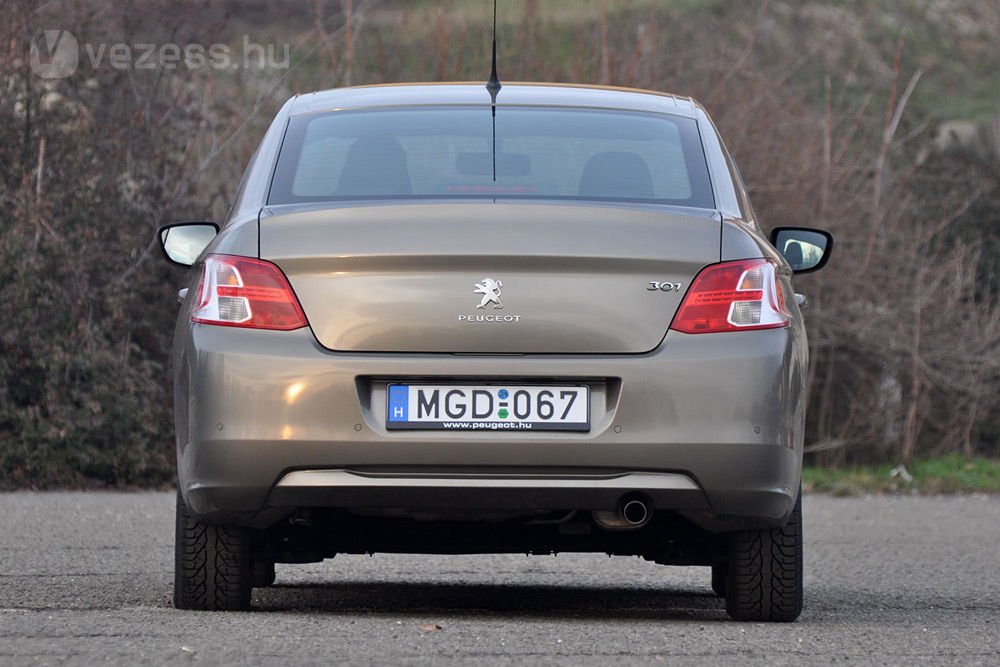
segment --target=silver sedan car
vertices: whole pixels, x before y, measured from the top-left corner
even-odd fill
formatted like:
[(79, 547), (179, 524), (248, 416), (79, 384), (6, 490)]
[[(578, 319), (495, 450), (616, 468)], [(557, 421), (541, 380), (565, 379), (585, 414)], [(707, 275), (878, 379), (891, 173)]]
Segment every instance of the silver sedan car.
[(733, 161), (705, 110), (692, 99), (648, 91), (542, 84), (506, 84), (494, 99), (481, 84), (434, 84), (348, 88), (295, 96), (281, 108), (250, 162), (225, 224), (182, 222), (161, 227), (159, 238), (169, 261), (194, 268), (182, 300), (173, 349), (178, 475), (175, 604), (184, 609), (247, 609), (253, 588), (272, 584), (276, 563), (316, 562), (343, 553), (399, 552), (440, 554), (593, 552), (637, 556), (662, 564), (710, 566), (712, 587), (735, 620), (793, 621), (802, 609), (801, 472), (808, 344), (791, 275), (821, 269), (832, 248), (832, 237), (822, 230), (781, 227), (764, 236)]

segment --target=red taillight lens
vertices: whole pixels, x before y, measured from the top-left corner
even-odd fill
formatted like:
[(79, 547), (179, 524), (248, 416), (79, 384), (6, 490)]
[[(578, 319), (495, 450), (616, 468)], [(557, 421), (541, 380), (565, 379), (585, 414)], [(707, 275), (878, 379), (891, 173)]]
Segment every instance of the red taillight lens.
[(292, 330), (306, 326), (307, 322), (301, 307), (284, 274), (272, 263), (255, 259), (237, 256), (212, 254), (206, 257), (199, 289), (197, 305), (191, 315), (192, 321), (209, 324), (263, 329)]
[(696, 334), (786, 327), (790, 321), (790, 315), (785, 306), (782, 291), (777, 277), (775, 264), (765, 258), (722, 263), (706, 267), (696, 277), (675, 316), (671, 328), (684, 333)]

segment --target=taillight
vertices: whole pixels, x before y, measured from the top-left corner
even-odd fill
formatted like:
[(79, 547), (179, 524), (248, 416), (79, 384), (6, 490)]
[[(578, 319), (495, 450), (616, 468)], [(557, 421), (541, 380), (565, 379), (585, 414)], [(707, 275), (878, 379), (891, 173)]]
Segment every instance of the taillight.
[(777, 277), (775, 264), (765, 259), (751, 259), (724, 263), (708, 266), (697, 275), (676, 314), (671, 328), (684, 333), (697, 334), (786, 327), (790, 321), (790, 314), (785, 306), (782, 290)]
[(283, 273), (272, 263), (256, 259), (238, 256), (211, 254), (206, 257), (198, 293), (198, 302), (191, 315), (192, 322), (229, 326), (264, 329), (291, 330), (307, 326), (307, 321), (296, 297)]

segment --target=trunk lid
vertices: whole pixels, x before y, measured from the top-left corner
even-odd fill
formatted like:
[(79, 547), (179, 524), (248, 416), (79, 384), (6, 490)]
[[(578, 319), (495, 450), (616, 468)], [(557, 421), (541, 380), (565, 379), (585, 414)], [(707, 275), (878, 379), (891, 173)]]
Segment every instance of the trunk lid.
[[(691, 280), (703, 266), (720, 260), (720, 228), (718, 216), (710, 211), (591, 204), (463, 202), (355, 205), (316, 209), (288, 206), (265, 208), (260, 219), (260, 255), (283, 269), (297, 295), (319, 343), (330, 350), (352, 352), (505, 353), (643, 353), (655, 348), (662, 340)], [(672, 284), (664, 289), (651, 289), (650, 281)]]

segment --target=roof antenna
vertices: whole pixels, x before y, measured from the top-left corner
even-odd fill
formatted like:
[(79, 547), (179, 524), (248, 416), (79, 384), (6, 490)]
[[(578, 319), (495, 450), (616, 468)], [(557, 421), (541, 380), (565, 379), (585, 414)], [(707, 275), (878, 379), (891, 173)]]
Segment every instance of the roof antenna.
[(497, 49), (496, 34), (497, 0), (494, 0), (493, 25), (492, 56), (492, 66), (489, 80), (486, 85), (487, 90), (490, 94), (493, 108), (494, 116), (497, 96), (502, 86), (499, 80), (497, 70)]
[(490, 78), (485, 86), (491, 97), (492, 128), (493, 158), (493, 182), (496, 183), (496, 98), (502, 86), (499, 80), (497, 72), (496, 20), (497, 14), (497, 0), (494, 0), (493, 25), (492, 54), (492, 64)]

